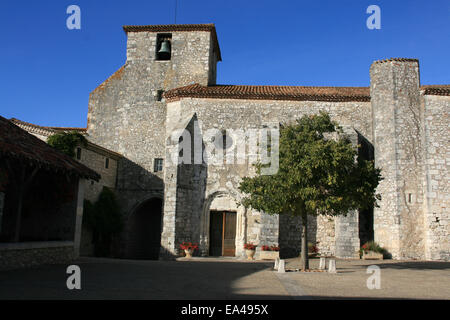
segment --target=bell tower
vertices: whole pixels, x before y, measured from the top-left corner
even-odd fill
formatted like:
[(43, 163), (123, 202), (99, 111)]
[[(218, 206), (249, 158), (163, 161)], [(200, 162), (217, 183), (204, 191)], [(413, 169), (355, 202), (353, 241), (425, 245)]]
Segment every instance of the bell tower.
[(212, 85), (216, 83), (216, 70), (217, 62), (221, 60), (220, 50), (218, 42), (214, 24), (202, 24), (200, 25), (164, 25), (142, 26), (124, 26), (123, 28), (127, 35), (127, 63), (134, 63), (145, 64), (147, 68), (153, 69), (156, 73), (154, 79), (156, 81), (160, 80), (164, 90), (169, 90), (173, 88), (184, 86), (193, 83), (198, 83), (204, 85)]
[[(118, 166), (116, 188), (122, 210), (125, 215), (133, 211), (135, 207), (148, 200), (152, 195), (161, 199), (164, 192), (165, 143), (166, 107), (164, 92), (171, 89), (195, 83), (203, 85), (212, 85), (216, 83), (216, 66), (221, 57), (214, 24), (197, 24), (193, 25), (168, 25), (124, 26), (124, 30), (127, 35), (126, 63), (93, 91), (89, 97), (88, 128), (89, 141), (124, 155)], [(129, 256), (128, 248), (122, 248), (121, 256)], [(129, 236), (124, 234), (124, 240)]]

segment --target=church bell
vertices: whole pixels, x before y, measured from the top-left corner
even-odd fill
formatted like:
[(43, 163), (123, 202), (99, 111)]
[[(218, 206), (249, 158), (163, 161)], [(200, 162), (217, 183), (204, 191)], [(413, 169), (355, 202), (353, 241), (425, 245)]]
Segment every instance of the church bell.
[(157, 52), (160, 54), (170, 54), (171, 50), (170, 52), (170, 44), (169, 40), (164, 40), (161, 44), (160, 50)]

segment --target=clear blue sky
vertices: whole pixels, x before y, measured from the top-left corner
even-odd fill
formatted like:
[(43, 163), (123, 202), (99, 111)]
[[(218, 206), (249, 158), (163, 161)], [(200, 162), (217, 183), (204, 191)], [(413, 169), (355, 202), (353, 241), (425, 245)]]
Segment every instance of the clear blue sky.
[[(335, 86), (369, 86), (369, 66), (375, 60), (394, 57), (419, 58), (422, 84), (450, 84), (450, 1), (446, 0), (382, 0), (328, 0), (293, 1), (281, 0), (178, 0), (178, 12), (177, 23), (215, 23), (221, 48), (223, 61), (218, 64), (218, 84), (229, 84)], [(0, 5), (0, 61), (1, 65), (0, 90), (0, 115), (9, 118), (13, 117), (40, 125), (55, 126), (86, 126), (89, 93), (124, 63), (126, 58), (126, 37), (121, 25), (170, 24), (174, 22), (175, 0), (127, 0), (123, 1), (103, 0), (59, 0), (23, 1), (1, 0)], [(67, 30), (66, 25), (66, 7), (76, 3), (81, 9), (81, 30)], [(366, 26), (366, 9), (371, 3), (381, 7), (381, 30), (369, 30)]]

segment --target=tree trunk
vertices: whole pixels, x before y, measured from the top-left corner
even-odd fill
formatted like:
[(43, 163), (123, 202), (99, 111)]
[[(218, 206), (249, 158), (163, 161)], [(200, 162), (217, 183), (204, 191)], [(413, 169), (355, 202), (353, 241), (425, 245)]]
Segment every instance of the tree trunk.
[(302, 215), (302, 228), (301, 257), (301, 267), (302, 271), (306, 271), (309, 267), (308, 251), (307, 240), (307, 213), (304, 212)]

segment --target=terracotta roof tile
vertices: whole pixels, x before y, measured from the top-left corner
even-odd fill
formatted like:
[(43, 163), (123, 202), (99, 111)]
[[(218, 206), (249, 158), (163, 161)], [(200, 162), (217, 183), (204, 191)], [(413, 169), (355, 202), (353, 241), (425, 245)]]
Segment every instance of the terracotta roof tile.
[(167, 91), (164, 95), (168, 102), (178, 100), (184, 97), (206, 98), (229, 99), (246, 99), (269, 100), (283, 100), (306, 101), (359, 101), (366, 102), (370, 101), (370, 87), (318, 87), (296, 86), (259, 86), (237, 85), (225, 85), (203, 86), (197, 84), (193, 84), (188, 86), (182, 87)]
[[(10, 121), (28, 132), (37, 134), (42, 135), (47, 137), (56, 133), (63, 132), (77, 132), (86, 135), (87, 128), (59, 127), (47, 127), (34, 124), (23, 121), (15, 118), (11, 118)], [(95, 150), (101, 153), (106, 154), (111, 157), (117, 159), (123, 156), (118, 153), (105, 148), (89, 141), (87, 141), (88, 147)]]
[(450, 85), (423, 85), (419, 88), (424, 91), (422, 92), (426, 95), (433, 95), (450, 96)]
[(0, 116), (0, 155), (3, 157), (24, 161), (48, 171), (61, 172), (85, 178), (96, 180), (100, 180), (100, 175), (91, 169), (62, 153), (52, 148), (48, 144), (24, 130), (10, 121)]
[(389, 62), (395, 61), (402, 62), (417, 62), (418, 64), (419, 60), (418, 59), (410, 58), (387, 58), (389, 59), (385, 59), (374, 61), (372, 64), (372, 65), (377, 64)]
[(55, 127), (41, 126), (26, 122), (15, 118), (11, 118), (10, 121), (17, 125), (21, 126), (32, 127), (46, 131), (53, 132), (53, 133), (67, 131), (73, 131), (81, 133), (85, 133), (87, 130), (87, 128), (73, 127)]

